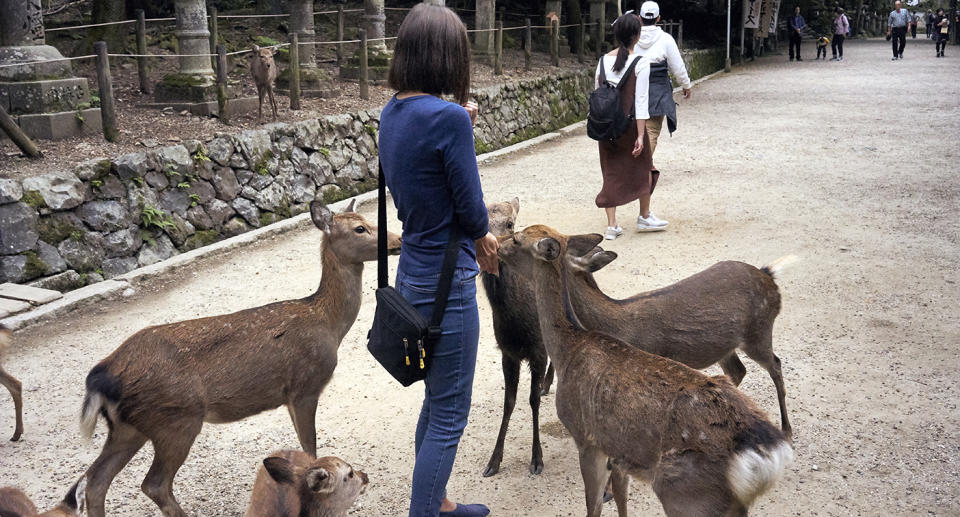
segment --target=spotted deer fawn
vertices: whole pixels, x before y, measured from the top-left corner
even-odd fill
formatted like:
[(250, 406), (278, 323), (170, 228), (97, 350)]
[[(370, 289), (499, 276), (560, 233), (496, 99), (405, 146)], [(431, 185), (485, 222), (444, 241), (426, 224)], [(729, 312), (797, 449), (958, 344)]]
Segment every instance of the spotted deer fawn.
[(0, 488), (0, 517), (81, 517), (85, 506), (84, 498), (86, 483), (86, 478), (82, 477), (78, 482), (74, 484), (61, 502), (53, 509), (40, 514), (34, 504), (23, 492), (18, 489), (10, 487)]
[(274, 59), (274, 49), (270, 48), (262, 48), (256, 45), (253, 48), (254, 54), (251, 61), (250, 68), (253, 79), (257, 89), (259, 101), (257, 123), (262, 123), (262, 107), (265, 95), (268, 96), (273, 115), (273, 120), (277, 120), (277, 104), (274, 97), (274, 84), (279, 72)]
[(532, 280), (543, 341), (557, 374), (556, 403), (558, 417), (574, 438), (578, 448), (581, 472), (584, 482), (588, 517), (601, 515), (604, 487), (610, 477), (619, 515), (625, 516), (630, 475), (651, 483), (668, 517), (743, 516), (756, 498), (771, 488), (793, 457), (792, 447), (784, 435), (761, 411), (724, 376), (709, 377), (681, 363), (649, 353), (610, 336), (585, 329), (578, 320), (567, 291), (565, 269), (572, 266), (563, 259), (568, 247), (591, 250), (603, 236), (597, 235), (567, 237), (545, 226), (532, 226), (503, 241), (499, 253), (501, 260)]
[(259, 468), (246, 517), (344, 517), (356, 500), (365, 490), (370, 481), (364, 472), (354, 470), (349, 464), (336, 457), (330, 456), (317, 459), (301, 451), (286, 450), (277, 452), (263, 460), (263, 465)]
[(738, 348), (767, 370), (776, 387), (781, 417), (781, 428), (789, 440), (793, 436), (785, 404), (786, 396), (780, 360), (772, 349), (772, 327), (781, 307), (781, 300), (775, 277), (782, 267), (795, 259), (790, 255), (759, 269), (743, 262), (729, 261), (720, 262), (701, 272), (663, 288), (638, 294), (623, 300), (611, 299), (600, 290), (592, 274), (616, 258), (615, 253), (596, 248), (589, 251), (580, 249), (577, 254), (583, 256), (583, 268), (568, 268), (568, 287), (573, 308), (579, 320), (587, 329), (608, 334), (651, 353), (675, 360), (697, 369), (703, 369), (717, 362), (737, 387), (747, 371), (737, 354)]
[(22, 406), (22, 385), (19, 381), (3, 369), (2, 364), (2, 359), (3, 353), (10, 345), (12, 339), (11, 330), (0, 324), (0, 384), (6, 387), (13, 399), (15, 411), (15, 429), (11, 441), (18, 441), (23, 433)]
[[(283, 301), (230, 314), (149, 327), (131, 336), (87, 375), (81, 427), (85, 435), (91, 436), (99, 414), (107, 420), (109, 430), (102, 452), (88, 470), (86, 497), (90, 517), (104, 517), (104, 496), (113, 479), (148, 440), (152, 442), (155, 459), (140, 488), (159, 506), (165, 517), (186, 516), (172, 493), (173, 480), (205, 422), (220, 423), (236, 421), (285, 404), (304, 452), (316, 456), (315, 417), (319, 396), (335, 371), (339, 344), (357, 318), (362, 296), (361, 281), (364, 262), (377, 259), (377, 229), (349, 207), (345, 213), (335, 215), (318, 200), (310, 205), (313, 223), (324, 233), (321, 252), (322, 278), (317, 292), (303, 299)], [(391, 252), (399, 252), (400, 238), (390, 233), (387, 240)]]

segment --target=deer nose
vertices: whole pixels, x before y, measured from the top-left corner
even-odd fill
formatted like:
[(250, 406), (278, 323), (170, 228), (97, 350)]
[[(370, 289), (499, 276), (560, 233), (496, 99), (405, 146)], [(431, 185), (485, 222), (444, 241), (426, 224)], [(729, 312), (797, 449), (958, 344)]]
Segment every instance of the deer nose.
[(357, 471), (357, 473), (360, 477), (364, 485), (368, 484), (369, 483), (369, 479), (367, 474), (366, 473), (361, 471)]

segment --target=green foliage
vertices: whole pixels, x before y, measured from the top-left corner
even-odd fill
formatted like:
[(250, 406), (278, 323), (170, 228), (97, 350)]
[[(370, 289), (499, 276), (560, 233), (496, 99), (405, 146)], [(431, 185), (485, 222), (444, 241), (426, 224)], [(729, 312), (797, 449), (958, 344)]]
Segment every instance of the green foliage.
[(200, 201), (200, 199), (199, 195), (195, 193), (192, 193), (188, 196), (191, 200), (190, 206), (192, 207), (196, 207)]
[(72, 240), (76, 242), (81, 242), (85, 239), (86, 232), (82, 230), (75, 230), (70, 232), (69, 237)]
[(82, 228), (76, 226), (68, 222), (67, 218), (55, 217), (43, 217), (38, 221), (37, 229), (39, 236), (43, 241), (54, 245), (70, 237), (73, 232), (78, 231), (82, 234)]
[(186, 189), (190, 188), (191, 185), (189, 181), (184, 181), (177, 184), (177, 188), (182, 189)]
[(142, 187), (144, 186), (144, 178), (140, 176), (136, 176), (131, 178), (131, 180), (139, 186)]
[(324, 147), (322, 147), (317, 151), (320, 152), (324, 157), (329, 158), (331, 154), (330, 150)]
[(95, 188), (99, 188), (103, 185), (103, 181), (99, 179), (95, 179), (91, 180), (91, 185)]
[(183, 176), (175, 169), (175, 166), (171, 163), (167, 163), (164, 169), (164, 173), (171, 178)]
[(51, 268), (41, 259), (38, 256), (34, 251), (28, 251), (23, 253), (23, 255), (26, 259), (26, 263), (24, 268), (24, 272), (27, 278), (35, 278), (47, 275), (51, 272)]
[(269, 161), (273, 156), (272, 151), (268, 150), (261, 155), (254, 166), (254, 171), (261, 175), (269, 175)]
[(364, 128), (369, 135), (376, 138), (377, 132), (376, 128), (369, 124), (364, 124)]
[(207, 156), (205, 147), (201, 144), (196, 152), (193, 156), (194, 160), (200, 163), (208, 162), (212, 160)]
[(167, 214), (162, 210), (158, 208), (150, 206), (144, 206), (141, 212), (141, 226), (146, 229), (155, 228), (159, 230), (164, 230), (175, 227), (171, 216)]
[(32, 190), (24, 193), (21, 199), (22, 202), (35, 209), (46, 208), (47, 206), (45, 201), (38, 191)]

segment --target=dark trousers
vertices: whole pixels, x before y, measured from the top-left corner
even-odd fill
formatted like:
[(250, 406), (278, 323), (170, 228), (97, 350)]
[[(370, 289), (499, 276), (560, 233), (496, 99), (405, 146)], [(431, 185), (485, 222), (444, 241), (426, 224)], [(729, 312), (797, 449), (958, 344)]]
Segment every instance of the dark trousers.
[(789, 41), (789, 58), (793, 60), (795, 55), (798, 59), (800, 58), (801, 38), (800, 34), (796, 31), (790, 32)]
[(906, 42), (907, 27), (894, 27), (891, 29), (892, 39), (891, 37), (893, 56), (896, 57), (902, 57)]
[(839, 34), (834, 34), (834, 38), (831, 43), (831, 46), (833, 57), (843, 58), (843, 43), (846, 36)]
[(937, 35), (933, 33), (933, 24), (927, 22), (926, 27), (926, 36), (929, 40), (932, 36), (936, 41)]
[(916, 38), (917, 26), (916, 24), (912, 24), (911, 26), (911, 30), (912, 38)]
[(827, 53), (827, 49), (825, 45), (821, 46), (818, 45), (817, 50), (817, 59), (820, 59), (821, 55), (822, 55), (825, 60)]
[(944, 52), (948, 41), (948, 34), (935, 34), (933, 38), (936, 38), (936, 47), (938, 53)]

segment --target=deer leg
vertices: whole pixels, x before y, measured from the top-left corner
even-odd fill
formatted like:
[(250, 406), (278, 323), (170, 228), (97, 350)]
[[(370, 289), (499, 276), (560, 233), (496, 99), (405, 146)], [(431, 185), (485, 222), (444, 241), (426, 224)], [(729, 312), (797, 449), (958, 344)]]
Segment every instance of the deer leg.
[(785, 388), (782, 375), (781, 362), (772, 349), (772, 331), (768, 330), (761, 339), (755, 346), (747, 347), (742, 350), (753, 360), (765, 368), (774, 382), (776, 388), (781, 416), (781, 429), (788, 440), (792, 441), (792, 429), (788, 419), (785, 401)]
[(539, 424), (539, 413), (541, 402), (542, 381), (546, 365), (546, 360), (536, 360), (530, 359), (531, 380), (530, 397), (529, 402), (532, 410), (533, 430), (532, 456), (530, 466), (530, 472), (537, 475), (541, 474), (543, 470), (542, 448), (541, 446)]
[(548, 395), (552, 384), (554, 379), (554, 367), (552, 362), (548, 362), (548, 366), (546, 372), (542, 385), (541, 394), (543, 396)]
[(166, 427), (160, 434), (150, 437), (154, 448), (154, 460), (141, 486), (142, 491), (158, 505), (164, 517), (188, 517), (174, 497), (172, 490), (173, 479), (188, 455), (191, 447), (203, 424), (202, 420), (198, 418), (177, 426)]
[(134, 428), (121, 422), (112, 424), (101, 453), (86, 472), (87, 483), (86, 494), (87, 513), (89, 517), (105, 517), (104, 499), (108, 489), (114, 478), (129, 462), (143, 446), (147, 438)]
[(622, 470), (614, 466), (611, 475), (613, 497), (617, 508), (619, 517), (627, 517), (627, 501), (629, 493), (629, 488), (630, 476)]
[(319, 394), (314, 394), (301, 397), (290, 401), (287, 405), (293, 424), (302, 448), (306, 452), (316, 458), (316, 426), (315, 422), (318, 403)]
[(498, 474), (503, 455), (504, 444), (509, 422), (513, 411), (515, 407), (519, 381), (520, 361), (513, 359), (504, 354), (502, 356), (502, 366), (505, 384), (505, 388), (503, 412), (503, 416), (495, 448), (483, 473), (483, 477), (488, 477)]
[(587, 517), (600, 517), (602, 510), (604, 490), (611, 473), (608, 467), (608, 457), (599, 448), (590, 446), (579, 446), (579, 459), (581, 472), (584, 483), (587, 509)]
[(258, 85), (257, 89), (259, 101), (258, 106), (258, 111), (257, 122), (258, 124), (262, 123), (262, 107), (264, 99), (265, 93), (263, 89)]
[(746, 369), (745, 367), (737, 355), (736, 351), (733, 351), (728, 357), (720, 361), (719, 365), (735, 386), (739, 386), (746, 373)]
[(276, 121), (278, 116), (277, 102), (275, 101), (273, 87), (272, 85), (266, 89), (269, 96), (269, 99), (271, 104), (273, 116), (273, 120)]
[(15, 431), (10, 441), (19, 441), (23, 431), (22, 408), (22, 386), (19, 381), (0, 367), (0, 383), (7, 388), (13, 399), (15, 410)]

